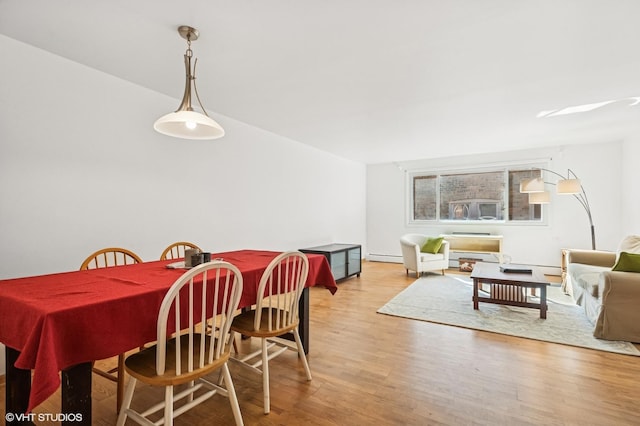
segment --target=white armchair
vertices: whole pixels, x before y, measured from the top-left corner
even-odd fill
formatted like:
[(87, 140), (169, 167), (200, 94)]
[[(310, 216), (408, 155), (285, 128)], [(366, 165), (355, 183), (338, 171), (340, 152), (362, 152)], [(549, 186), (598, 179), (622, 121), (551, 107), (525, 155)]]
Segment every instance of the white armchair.
[(434, 254), (421, 252), (421, 249), (430, 237), (426, 235), (418, 234), (406, 234), (400, 238), (404, 266), (408, 275), (410, 270), (416, 272), (416, 277), (419, 277), (423, 272), (435, 270), (440, 270), (444, 276), (444, 270), (449, 267), (449, 242), (444, 239), (438, 252)]

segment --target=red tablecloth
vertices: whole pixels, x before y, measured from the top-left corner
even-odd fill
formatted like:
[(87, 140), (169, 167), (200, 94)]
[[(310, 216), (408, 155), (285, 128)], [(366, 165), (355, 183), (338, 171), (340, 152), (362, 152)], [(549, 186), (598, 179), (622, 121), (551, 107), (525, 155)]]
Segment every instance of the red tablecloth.
[[(173, 261), (154, 261), (140, 264), (4, 280), (0, 280), (0, 342), (22, 353), (14, 364), (17, 368), (33, 370), (32, 386), (29, 402), (29, 412), (55, 392), (60, 384), (59, 371), (77, 364), (111, 357), (137, 347), (156, 338), (156, 324), (159, 307), (167, 290), (185, 270), (170, 269), (165, 266)], [(220, 258), (237, 266), (242, 273), (244, 285), (239, 307), (246, 307), (255, 303), (258, 284), (263, 271), (278, 252), (247, 250), (212, 254), (212, 258)], [(305, 286), (322, 285), (334, 293), (337, 289), (330, 267), (324, 256), (308, 254), (310, 272)]]

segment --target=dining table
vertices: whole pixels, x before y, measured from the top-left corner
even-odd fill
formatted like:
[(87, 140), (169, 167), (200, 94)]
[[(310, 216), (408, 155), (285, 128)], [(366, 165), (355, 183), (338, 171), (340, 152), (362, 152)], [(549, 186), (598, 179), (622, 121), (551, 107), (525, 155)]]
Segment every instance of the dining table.
[[(6, 348), (6, 414), (12, 416), (27, 415), (55, 392), (62, 383), (61, 401), (62, 413), (67, 413), (70, 417), (62, 417), (62, 423), (77, 424), (78, 417), (82, 419), (82, 424), (91, 424), (91, 369), (93, 361), (109, 358), (156, 340), (156, 322), (161, 303), (168, 289), (184, 273), (184, 269), (171, 267), (176, 259), (102, 268), (0, 280), (0, 341)], [(226, 261), (236, 266), (242, 273), (243, 287), (239, 308), (248, 308), (255, 304), (260, 278), (269, 264), (280, 252), (260, 250), (238, 250), (212, 254), (210, 258)], [(305, 352), (309, 352), (309, 287), (323, 286), (333, 294), (338, 290), (329, 265), (324, 255), (306, 254), (309, 261), (309, 272), (300, 302), (300, 331)]]

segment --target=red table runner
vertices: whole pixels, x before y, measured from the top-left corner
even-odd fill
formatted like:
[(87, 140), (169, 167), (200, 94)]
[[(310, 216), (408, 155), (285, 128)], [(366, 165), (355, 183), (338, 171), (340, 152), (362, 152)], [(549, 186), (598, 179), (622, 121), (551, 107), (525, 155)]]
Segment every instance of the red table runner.
[[(18, 369), (34, 369), (28, 412), (52, 395), (60, 384), (59, 371), (80, 363), (108, 358), (155, 340), (157, 317), (160, 305), (169, 287), (185, 272), (181, 269), (170, 269), (165, 266), (173, 261), (148, 262), (131, 265), (5, 280), (0, 280), (0, 342), (21, 352), (15, 364)], [(212, 254), (212, 258), (220, 258), (237, 266), (242, 273), (244, 285), (239, 307), (251, 306), (256, 301), (256, 293), (260, 278), (269, 263), (280, 252), (246, 250)], [(334, 294), (337, 289), (330, 267), (324, 256), (309, 254), (309, 272), (306, 287), (322, 285)]]

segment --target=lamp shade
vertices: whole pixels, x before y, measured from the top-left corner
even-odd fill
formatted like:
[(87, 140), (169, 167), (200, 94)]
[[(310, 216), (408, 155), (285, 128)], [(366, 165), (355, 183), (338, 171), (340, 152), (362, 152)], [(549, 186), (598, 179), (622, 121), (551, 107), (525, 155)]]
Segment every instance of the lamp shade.
[(536, 193), (544, 191), (544, 183), (543, 178), (536, 178), (525, 180), (520, 183), (520, 193)]
[(529, 204), (549, 204), (550, 202), (550, 192), (548, 191), (541, 191), (543, 192), (539, 192), (529, 193)]
[(558, 194), (579, 194), (581, 191), (581, 183), (579, 179), (564, 179), (558, 181), (556, 188)]
[(170, 136), (187, 139), (198, 139), (203, 140), (220, 138), (225, 134), (224, 129), (215, 121), (206, 115), (193, 111), (177, 111), (165, 115), (159, 118), (154, 124), (154, 129), (160, 133)]

